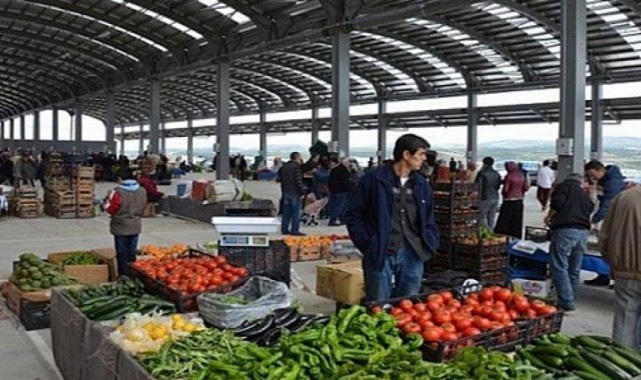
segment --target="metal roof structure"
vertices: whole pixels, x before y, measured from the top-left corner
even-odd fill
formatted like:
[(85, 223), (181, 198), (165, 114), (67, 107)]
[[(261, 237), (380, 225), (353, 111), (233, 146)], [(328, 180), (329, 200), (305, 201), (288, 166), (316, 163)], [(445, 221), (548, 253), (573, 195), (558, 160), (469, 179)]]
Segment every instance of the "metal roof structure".
[[(150, 79), (161, 78), (161, 121), (214, 117), (216, 113), (216, 61), (229, 59), (231, 67), (231, 112), (239, 114), (298, 109), (331, 105), (332, 67), (332, 34), (336, 27), (351, 29), (350, 93), (353, 104), (415, 98), (560, 86), (560, 0), (209, 0), (0, 0), (0, 120), (55, 105), (70, 108), (82, 101), (85, 114), (105, 121), (106, 90), (114, 92), (117, 122), (122, 125), (146, 123), (149, 118)], [(587, 0), (589, 80), (610, 83), (634, 81), (641, 77), (641, 4), (635, 0)], [(400, 126), (464, 125), (465, 113), (460, 110), (445, 110), (438, 115), (428, 112), (422, 117), (410, 114), (393, 116)], [(524, 115), (504, 105), (487, 116), (496, 124), (558, 119), (558, 104), (555, 112), (543, 110)], [(635, 112), (619, 112), (619, 118), (640, 117), (640, 102), (627, 104)], [(357, 117), (354, 126), (375, 127), (372, 117)], [(299, 122), (280, 123), (282, 129), (302, 127)]]

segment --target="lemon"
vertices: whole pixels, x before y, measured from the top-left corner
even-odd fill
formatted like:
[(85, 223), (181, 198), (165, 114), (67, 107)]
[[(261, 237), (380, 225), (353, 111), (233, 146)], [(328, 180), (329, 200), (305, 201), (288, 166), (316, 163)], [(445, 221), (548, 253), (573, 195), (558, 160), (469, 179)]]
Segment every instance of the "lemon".
[(187, 323), (183, 328), (182, 330), (186, 332), (191, 333), (197, 330), (198, 328), (199, 327), (194, 324), (190, 323)]
[(133, 342), (137, 342), (143, 340), (145, 335), (143, 331), (141, 330), (132, 330), (126, 335), (126, 339)]
[(154, 328), (150, 335), (150, 337), (154, 340), (162, 339), (166, 339), (167, 335), (167, 331), (166, 328), (162, 328), (165, 326), (159, 326), (155, 328)]
[(176, 320), (178, 321), (174, 321), (173, 325), (173, 329), (180, 330), (182, 330), (186, 324), (187, 323), (183, 320)]
[(171, 317), (172, 321), (175, 322), (183, 320), (182, 316), (179, 314), (173, 314)]

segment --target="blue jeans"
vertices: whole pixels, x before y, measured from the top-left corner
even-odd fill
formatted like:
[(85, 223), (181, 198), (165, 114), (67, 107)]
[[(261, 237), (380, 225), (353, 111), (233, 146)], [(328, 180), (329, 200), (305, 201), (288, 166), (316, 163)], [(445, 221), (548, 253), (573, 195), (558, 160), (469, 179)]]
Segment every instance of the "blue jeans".
[(382, 269), (372, 267), (365, 256), (363, 263), (366, 299), (368, 301), (381, 301), (406, 296), (419, 294), (424, 270), (424, 262), (412, 248), (407, 245), (395, 254), (386, 255), (384, 265)]
[(337, 222), (337, 220), (343, 221), (344, 216), (349, 195), (349, 193), (337, 193), (330, 195), (329, 204), (329, 223), (332, 224)]
[[(283, 194), (282, 199), (282, 209), (281, 232), (283, 234), (298, 234), (299, 230), (301, 211), (301, 204), (300, 197), (296, 194)], [(289, 228), (291, 223), (291, 229)]]
[(118, 276), (130, 276), (129, 265), (136, 261), (136, 255), (138, 239), (138, 235), (131, 235), (127, 236), (119, 235), (114, 235), (115, 244), (115, 248), (117, 256)]
[(550, 265), (552, 280), (556, 290), (560, 307), (568, 309), (572, 309), (576, 300), (576, 291), (579, 280), (583, 254), (585, 253), (589, 231), (583, 229), (561, 228), (552, 231), (550, 246)]

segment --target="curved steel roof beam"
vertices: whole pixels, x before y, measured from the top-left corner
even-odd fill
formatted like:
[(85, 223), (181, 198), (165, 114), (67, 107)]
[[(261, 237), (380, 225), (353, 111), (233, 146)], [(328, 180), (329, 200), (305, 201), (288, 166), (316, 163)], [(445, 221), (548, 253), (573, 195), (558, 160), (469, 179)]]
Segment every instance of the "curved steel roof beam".
[(434, 90), (434, 86), (426, 81), (425, 79), (417, 75), (411, 70), (403, 64), (390, 57), (383, 55), (371, 50), (367, 47), (359, 46), (353, 40), (350, 46), (350, 50), (355, 53), (365, 56), (364, 59), (368, 60), (374, 59), (387, 65), (394, 70), (398, 71), (408, 78), (407, 79), (392, 71), (385, 67), (379, 67), (398, 79), (404, 81), (408, 80), (413, 81), (418, 93), (425, 93)]
[(519, 68), (523, 75), (526, 82), (528, 82), (535, 78), (535, 74), (532, 70), (520, 57), (497, 41), (490, 37), (474, 29), (468, 27), (451, 19), (434, 15), (421, 15), (420, 18), (452, 28), (468, 35), (482, 44), (486, 45), (493, 50), (507, 62), (512, 62), (515, 66)]
[[(301, 76), (301, 78), (296, 78), (299, 79), (303, 78), (307, 82), (305, 88), (302, 87), (303, 80), (301, 80), (300, 85), (294, 85), (288, 81), (291, 79), (286, 78), (280, 73), (276, 70), (272, 71), (267, 71), (263, 68), (253, 67), (248, 67), (234, 66), (243, 70), (254, 72), (267, 76), (271, 77), (280, 82), (297, 91), (302, 91), (306, 95), (311, 105), (311, 100), (315, 98), (316, 96), (313, 89), (314, 85), (319, 86), (316, 82), (310, 80), (304, 76)], [(236, 64), (243, 64), (243, 62), (236, 62)], [(313, 85), (308, 85), (313, 82)], [(331, 85), (330, 90), (331, 92)]]
[(65, 24), (22, 14), (5, 14), (0, 11), (0, 19), (18, 20), (26, 22), (34, 25), (46, 27), (62, 31), (79, 37), (84, 40), (99, 46), (103, 46), (133, 61), (145, 62), (147, 57), (146, 55), (142, 55), (139, 51), (124, 50), (122, 45), (111, 41), (102, 42), (97, 39), (98, 34), (88, 33), (85, 29), (73, 27)]
[[(393, 93), (393, 91), (365, 72), (359, 69), (353, 68), (355, 67), (350, 67), (350, 71), (371, 84), (374, 88), (376, 92), (376, 96), (380, 96), (388, 94)], [(300, 56), (308, 57), (318, 61), (324, 62), (331, 67), (332, 64), (331, 59), (327, 59), (321, 55), (305, 50), (300, 50), (292, 51), (284, 51), (284, 53), (289, 53)]]
[(67, 50), (90, 59), (92, 61), (99, 63), (108, 68), (110, 73), (120, 75), (123, 79), (127, 78), (122, 73), (128, 70), (125, 66), (114, 66), (113, 62), (105, 59), (102, 56), (91, 51), (86, 51), (83, 49), (78, 49), (78, 47), (74, 45), (70, 45), (65, 41), (53, 40), (49, 38), (23, 32), (22, 33), (6, 28), (4, 24), (0, 24), (0, 33), (14, 36), (20, 39), (33, 40), (48, 45)]
[[(0, 47), (4, 46), (12, 49), (25, 51), (39, 56), (37, 58), (45, 57), (49, 59), (46, 62), (47, 65), (54, 65), (53, 63), (61, 57), (55, 55), (48, 51), (7, 41), (0, 39)], [(97, 71), (91, 67), (74, 61), (65, 61), (67, 64), (78, 67), (84, 71), (99, 79), (101, 85), (106, 86), (102, 76), (106, 74)], [(76, 74), (73, 74), (75, 78), (75, 82), (82, 83), (83, 87), (90, 91), (90, 87), (82, 81), (78, 79)]]
[[(82, 17), (92, 22), (97, 21), (108, 25), (102, 25), (108, 29), (100, 33), (110, 32), (113, 27), (120, 28), (130, 33), (128, 37), (139, 39), (135, 35), (148, 39), (154, 43), (163, 47), (174, 55), (183, 53), (181, 48), (174, 45), (168, 45), (167, 40), (160, 37), (151, 32), (146, 31), (124, 23), (123, 20), (110, 18), (110, 15), (97, 12), (92, 8), (81, 8), (67, 2), (56, 0), (30, 0), (26, 2), (31, 5), (43, 7), (49, 6), (62, 12), (73, 12), (73, 16)], [(128, 34), (119, 30), (118, 33)]]
[[(382, 28), (371, 31), (361, 32), (362, 33), (378, 35), (401, 43), (407, 45), (420, 49), (429, 54), (451, 68), (463, 78), (467, 87), (471, 87), (471, 84), (478, 83), (480, 79), (471, 74), (469, 71), (456, 61), (446, 56), (439, 51), (420, 42), (403, 36), (393, 32), (384, 30)], [(451, 77), (450, 75), (426, 60), (414, 54), (416, 58), (427, 64), (436, 70), (440, 71), (444, 75)]]
[[(212, 109), (216, 109), (215, 94), (210, 88), (207, 88), (198, 86), (197, 88), (202, 91), (210, 92), (210, 93), (214, 94), (213, 98), (208, 98), (201, 95), (194, 94), (194, 93), (182, 88), (188, 88), (193, 85), (175, 81), (175, 80), (179, 78), (174, 78), (173, 81), (169, 80), (163, 82), (163, 84), (169, 84), (181, 87), (178, 89), (169, 89), (173, 91), (178, 91), (190, 97), (192, 97), (210, 105)], [(242, 110), (246, 108), (237, 101), (238, 100), (230, 99), (230, 102), (234, 105), (237, 110)], [(199, 106), (203, 114), (207, 114), (209, 112), (205, 109)], [(201, 82), (200, 78), (197, 82)]]
[[(252, 58), (252, 62), (262, 63), (268, 66), (273, 66), (277, 68), (282, 71), (300, 76), (310, 83), (310, 87), (315, 87), (321, 86), (331, 95), (332, 88), (331, 81), (325, 78), (319, 77), (317, 73), (313, 74), (309, 73), (309, 72), (298, 67), (294, 67), (287, 65), (282, 62), (268, 59), (262, 56)], [(316, 94), (313, 94), (314, 98), (316, 98)]]
[[(252, 70), (241, 68), (237, 66), (231, 66), (231, 72), (235, 71), (240, 73), (244, 72), (251, 76), (255, 75), (263, 78), (268, 82), (273, 82), (285, 87), (286, 87), (299, 95), (303, 95), (307, 97), (307, 102), (311, 104), (311, 98), (309, 93), (303, 89), (290, 83), (283, 81), (270, 74), (266, 74), (262, 73)], [(288, 95), (284, 95), (279, 91), (274, 88), (270, 91), (279, 94), (283, 97), (282, 98), (287, 100), (285, 106), (291, 105), (296, 103)], [(266, 85), (268, 83), (263, 83)]]
[[(187, 90), (183, 89), (183, 86), (176, 82), (163, 81), (161, 88), (161, 93), (164, 87), (170, 92), (174, 92), (179, 93), (186, 98), (197, 100), (195, 101), (185, 101), (196, 106), (202, 115), (207, 114), (207, 110), (201, 106), (198, 102), (209, 104), (213, 108), (215, 108), (215, 103), (205, 98)], [(172, 96), (167, 94), (164, 96)]]
[[(257, 84), (252, 82), (248, 82), (244, 79), (234, 75), (234, 71), (230, 69), (230, 80), (233, 82), (241, 83), (249, 87), (256, 89), (260, 93), (264, 93), (278, 102), (283, 105), (287, 104), (284, 99), (282, 95), (264, 87), (260, 84)], [(209, 76), (214, 76), (215, 73), (202, 72), (200, 73), (195, 73), (195, 75), (202, 74)], [(213, 86), (215, 81), (211, 79), (202, 79), (209, 83)], [(260, 104), (266, 100), (258, 98), (256, 103)], [(193, 78), (191, 75), (187, 78)]]
[[(8, 88), (12, 88), (16, 89), (18, 95), (25, 89), (30, 89), (29, 93), (30, 97), (37, 101), (39, 107), (44, 107), (45, 105), (53, 103), (49, 97), (42, 94), (46, 92), (40, 86), (44, 84), (31, 80), (29, 76), (19, 75), (15, 75), (15, 70), (7, 71), (1, 70), (0, 74), (6, 74), (6, 80), (4, 76), (0, 75), (0, 79), (5, 83), (6, 87), (0, 88), (0, 93), (7, 90)], [(50, 85), (45, 87), (51, 87)]]
[[(215, 92), (211, 90), (213, 82), (198, 76), (183, 76), (174, 78), (179, 79), (184, 78), (187, 80), (191, 80), (197, 82), (199, 89), (208, 92), (212, 93), (214, 95), (211, 99), (215, 99)], [(230, 87), (230, 91), (237, 93), (243, 97), (249, 99), (256, 104), (256, 110), (260, 102), (257, 98), (247, 93)], [(183, 85), (188, 86), (192, 84), (183, 84)]]
[[(21, 110), (13, 99), (6, 97), (1, 94), (0, 95), (0, 104), (3, 104), (8, 109), (9, 113), (3, 113), (4, 117), (7, 119), (9, 119), (23, 112), (26, 108), (22, 103), (18, 103), (22, 108), (24, 110)], [(9, 138), (5, 137), (5, 140)]]
[(153, 0), (128, 0), (128, 2), (135, 4), (139, 6), (153, 11), (167, 18), (175, 20), (201, 34), (207, 41), (216, 45), (226, 50), (228, 44), (240, 39), (242, 38), (237, 33), (230, 31), (225, 31), (223, 35), (202, 28), (202, 25), (196, 21), (194, 21), (187, 16), (184, 16), (172, 11), (173, 2)]
[[(12, 103), (16, 107), (22, 107), (14, 109), (18, 112), (10, 116), (16, 116), (20, 114), (28, 111), (34, 108), (32, 103), (22, 97), (19, 92), (9, 91), (4, 91), (6, 92), (0, 93), (0, 97)], [(4, 83), (1, 80), (0, 83)]]
[[(0, 56), (4, 61), (9, 60), (20, 62), (25, 62), (28, 67), (32, 69), (29, 73), (26, 66), (21, 66), (11, 65), (12, 69), (20, 68), (25, 69), (20, 71), (30, 74), (28, 77), (33, 79), (38, 71), (43, 71), (40, 67), (41, 63), (30, 59), (15, 55), (10, 55), (0, 51)], [(45, 79), (53, 81), (56, 85), (65, 90), (70, 97), (74, 97), (76, 96), (73, 90), (69, 87), (65, 81), (60, 80), (55, 77), (46, 76)], [(56, 87), (56, 91), (59, 95), (59, 100), (65, 99), (64, 98), (61, 93), (57, 91)], [(69, 75), (64, 75), (64, 77), (73, 81), (73, 77)]]
[[(494, 3), (502, 5), (519, 13), (545, 28), (560, 40), (561, 31), (561, 27), (553, 21), (542, 14), (524, 5), (512, 0), (492, 0)], [(590, 67), (596, 67), (600, 72), (605, 73), (605, 70), (602, 64), (590, 53), (589, 44), (588, 45), (587, 57)]]
[[(118, 98), (125, 97), (129, 97), (135, 99), (137, 99), (136, 104), (149, 104), (149, 97), (148, 93), (136, 93), (133, 88), (132, 91), (126, 92), (120, 92), (114, 95)], [(173, 114), (173, 112), (169, 106), (176, 107), (176, 105), (171, 101), (161, 101), (160, 104), (161, 112), (163, 108), (167, 113)], [(149, 118), (149, 109), (146, 110), (147, 118)], [(162, 111), (161, 113), (161, 119), (162, 117)]]

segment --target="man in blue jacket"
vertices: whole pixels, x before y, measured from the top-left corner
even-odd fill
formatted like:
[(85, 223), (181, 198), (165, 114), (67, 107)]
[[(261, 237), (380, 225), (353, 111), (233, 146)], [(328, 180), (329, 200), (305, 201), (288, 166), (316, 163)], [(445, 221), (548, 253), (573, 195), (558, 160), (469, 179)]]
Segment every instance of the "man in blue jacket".
[[(624, 178), (619, 167), (614, 165), (610, 165), (606, 166), (598, 160), (591, 160), (585, 166), (585, 173), (588, 178), (597, 183), (598, 188), (602, 189), (602, 195), (598, 196), (599, 205), (597, 210), (593, 216), (591, 221), (592, 225), (592, 230), (598, 230), (597, 226), (605, 217), (607, 213), (610, 201), (623, 191), (625, 187)], [(595, 279), (585, 281), (585, 285), (600, 286), (608, 286), (610, 282), (609, 274), (599, 274)]]
[(405, 134), (397, 140), (394, 149), (394, 161), (389, 165), (383, 165), (364, 174), (359, 181), (357, 189), (352, 193), (348, 206), (345, 221), (352, 241), (363, 254), (363, 265), (366, 299), (370, 301), (380, 301), (419, 293), (423, 274), (424, 262), (430, 259), (438, 247), (439, 238), (438, 229), (434, 221), (431, 188), (424, 178), (418, 172), (426, 158), (426, 151), (431, 147), (425, 139), (413, 134)]

